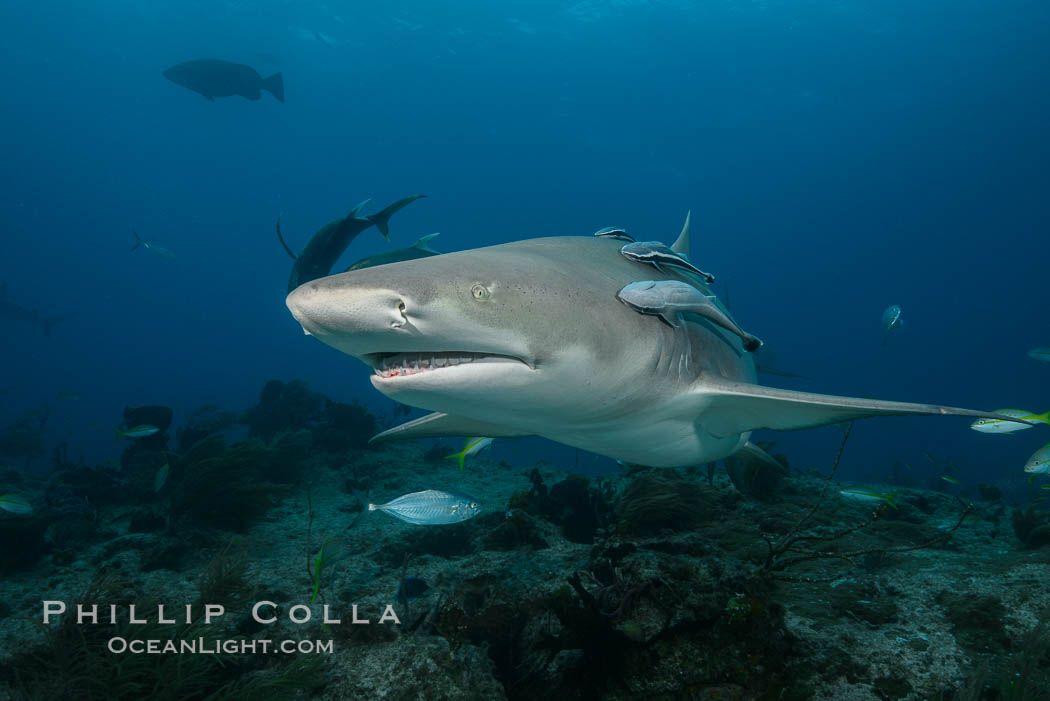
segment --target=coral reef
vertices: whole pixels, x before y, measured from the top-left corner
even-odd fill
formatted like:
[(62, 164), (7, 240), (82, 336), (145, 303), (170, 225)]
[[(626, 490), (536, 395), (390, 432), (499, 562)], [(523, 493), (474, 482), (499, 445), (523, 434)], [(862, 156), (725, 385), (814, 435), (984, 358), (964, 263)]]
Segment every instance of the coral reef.
[(1032, 505), (1026, 509), (1016, 508), (1011, 511), (1011, 520), (1016, 537), (1028, 548), (1038, 548), (1050, 544), (1050, 511), (1036, 511)]
[[(335, 403), (295, 381), (269, 383), (258, 406), (248, 412), (249, 437), (235, 431), (238, 415), (211, 406), (198, 411), (177, 431), (178, 451), (141, 450), (127, 468), (73, 464), (66, 456), (49, 475), (4, 467), (0, 479), (35, 505), (32, 515), (0, 514), (0, 568), (7, 589), (0, 601), (0, 698), (323, 699), (680, 699), (1039, 699), (1047, 687), (1050, 557), (1042, 542), (1047, 513), (1026, 505), (1010, 512), (1014, 531), (1004, 526), (1012, 491), (982, 491), (987, 499), (974, 507), (947, 493), (901, 487), (896, 511), (840, 498), (832, 473), (780, 475), (774, 495), (744, 489), (722, 470), (637, 468), (589, 479), (543, 463), (523, 469), (481, 459), (464, 473), (443, 458), (450, 446), (389, 445), (367, 450), (363, 442), (378, 423), (362, 406)], [(57, 626), (39, 625), (42, 591), (48, 599), (142, 606), (222, 603), (228, 611), (219, 624), (75, 625), (68, 614)], [(333, 641), (328, 655), (111, 655), (103, 646), (114, 634), (128, 638)], [(423, 489), (448, 489), (474, 495), (485, 506), (480, 516), (463, 523), (431, 528), (410, 525), (364, 508), (365, 495), (393, 496)], [(249, 616), (252, 602), (273, 601), (277, 622), (263, 624)], [(311, 621), (292, 624), (286, 614), (300, 604), (311, 610)], [(408, 580), (426, 582), (414, 596), (398, 595)], [(157, 488), (157, 458), (169, 465), (166, 481)], [(378, 623), (386, 605), (396, 611), (399, 623)], [(324, 605), (342, 622), (323, 622)]]
[(644, 535), (664, 530), (675, 531), (690, 530), (714, 516), (715, 506), (705, 494), (704, 489), (699, 483), (683, 479), (675, 470), (659, 469), (644, 473), (632, 481), (619, 496), (615, 504), (615, 515), (621, 522), (625, 533)]

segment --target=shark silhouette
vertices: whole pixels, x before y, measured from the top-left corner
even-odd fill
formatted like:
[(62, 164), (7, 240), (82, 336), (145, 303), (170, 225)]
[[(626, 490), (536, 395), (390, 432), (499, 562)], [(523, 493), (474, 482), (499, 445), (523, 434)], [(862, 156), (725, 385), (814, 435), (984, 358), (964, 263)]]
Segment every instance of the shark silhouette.
[(37, 309), (26, 307), (11, 301), (7, 298), (7, 284), (3, 282), (0, 286), (0, 320), (28, 322), (33, 325), (39, 326), (45, 335), (50, 337), (53, 329), (56, 324), (75, 315), (75, 313), (69, 313), (46, 317), (41, 315)]

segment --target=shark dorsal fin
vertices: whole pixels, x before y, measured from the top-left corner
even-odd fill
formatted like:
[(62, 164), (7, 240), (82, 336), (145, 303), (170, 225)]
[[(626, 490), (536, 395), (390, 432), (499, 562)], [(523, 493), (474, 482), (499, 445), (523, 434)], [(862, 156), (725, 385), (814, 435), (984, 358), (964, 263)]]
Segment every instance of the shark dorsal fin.
[(412, 248), (431, 253), (439, 254), (440, 253), (429, 248), (429, 243), (433, 238), (437, 237), (440, 233), (434, 233), (432, 234), (420, 237), (413, 245)]
[(689, 234), (691, 213), (691, 209), (687, 213), (683, 227), (680, 234), (674, 243), (671, 248), (674, 252), (687, 258), (689, 257)]

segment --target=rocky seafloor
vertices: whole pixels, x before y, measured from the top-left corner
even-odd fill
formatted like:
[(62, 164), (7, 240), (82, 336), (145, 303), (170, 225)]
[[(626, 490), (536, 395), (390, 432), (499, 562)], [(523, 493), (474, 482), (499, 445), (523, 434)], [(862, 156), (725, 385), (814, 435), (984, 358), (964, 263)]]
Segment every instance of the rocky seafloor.
[[(298, 382), (270, 382), (255, 407), (242, 413), (203, 408), (169, 437), (170, 412), (158, 407), (128, 409), (127, 422), (165, 424), (159, 434), (129, 444), (118, 464), (89, 466), (56, 459), (52, 472), (0, 469), (4, 492), (19, 492), (35, 505), (32, 515), (0, 517), (0, 698), (35, 699), (630, 699), (1050, 699), (1050, 520), (1044, 507), (1005, 505), (998, 489), (982, 488), (969, 499), (936, 491), (901, 488), (895, 509), (843, 499), (826, 478), (830, 463), (767, 482), (723, 470), (630, 468), (599, 479), (574, 476), (549, 463), (523, 469), (476, 456), (462, 472), (443, 457), (455, 447), (414, 443), (368, 447), (377, 420), (359, 405), (332, 402)], [(110, 638), (333, 641), (331, 654), (113, 654), (106, 649)], [(485, 509), (471, 521), (442, 527), (417, 527), (362, 509), (363, 494), (375, 502), (427, 488), (472, 494)], [(120, 605), (117, 624), (78, 625), (70, 613), (43, 626), (42, 600)], [(156, 604), (178, 611), (195, 604), (193, 623), (157, 623)], [(397, 601), (399, 586), (410, 576), (430, 585), (418, 598)], [(273, 601), (278, 622), (262, 625), (249, 615), (257, 601)], [(223, 604), (227, 613), (209, 626), (199, 621), (204, 604)], [(312, 620), (297, 625), (287, 617), (295, 605), (309, 606)], [(134, 603), (147, 624), (128, 624), (126, 605)], [(401, 623), (378, 621), (389, 604)], [(157, 490), (157, 473), (166, 461), (170, 472)], [(322, 606), (343, 623), (322, 623)], [(369, 624), (352, 624), (353, 604)]]

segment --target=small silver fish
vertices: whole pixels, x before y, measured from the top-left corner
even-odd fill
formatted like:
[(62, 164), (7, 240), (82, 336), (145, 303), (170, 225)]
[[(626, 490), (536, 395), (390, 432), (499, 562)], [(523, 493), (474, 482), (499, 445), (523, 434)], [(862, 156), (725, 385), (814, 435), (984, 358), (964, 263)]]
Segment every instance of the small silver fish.
[(669, 247), (659, 241), (631, 242), (621, 248), (621, 255), (633, 261), (652, 265), (662, 272), (662, 266), (675, 267), (695, 273), (709, 283), (714, 281), (714, 276), (697, 268), (682, 256), (676, 253)]
[(482, 506), (472, 497), (435, 490), (426, 490), (418, 492), (406, 494), (382, 505), (368, 503), (368, 511), (382, 511), (405, 522), (417, 525), (442, 525), (456, 523), (468, 520), (478, 515)]
[(753, 352), (763, 344), (761, 340), (745, 332), (724, 312), (714, 302), (714, 297), (706, 295), (696, 288), (684, 282), (675, 280), (647, 281), (631, 283), (623, 287), (617, 294), (617, 298), (632, 310), (645, 314), (656, 315), (672, 327), (676, 328), (681, 325), (680, 314), (685, 313), (694, 313), (737, 335), (742, 339), (745, 350)]
[(893, 491), (888, 493), (883, 493), (866, 489), (861, 489), (852, 488), (840, 490), (840, 494), (849, 499), (865, 502), (883, 502), (897, 510), (896, 500), (897, 492)]
[(141, 438), (150, 436), (158, 433), (160, 429), (158, 427), (146, 424), (143, 424), (124, 430), (113, 428), (118, 441), (123, 438)]
[(1038, 474), (1050, 474), (1050, 443), (1048, 443), (1034, 453), (1025, 464), (1024, 469), (1025, 472), (1033, 475)]
[(971, 425), (972, 430), (984, 433), (1010, 433), (1031, 428), (1038, 422), (1050, 424), (1050, 411), (1042, 414), (1035, 414), (1026, 410), (1010, 409), (999, 409), (995, 413), (1030, 422), (1024, 423), (991, 418), (983, 418), (975, 420)]
[(625, 229), (618, 227), (605, 227), (595, 232), (594, 236), (599, 237), (603, 237), (635, 243), (635, 239), (627, 233)]
[(1050, 347), (1037, 347), (1027, 352), (1029, 358), (1046, 362), (1050, 362)]
[(32, 507), (29, 501), (25, 497), (15, 494), (5, 494), (0, 496), (0, 509), (19, 515), (27, 515), (32, 513)]
[(155, 475), (154, 488), (154, 492), (159, 492), (164, 486), (168, 478), (170, 470), (169, 463), (166, 461), (157, 471)]

